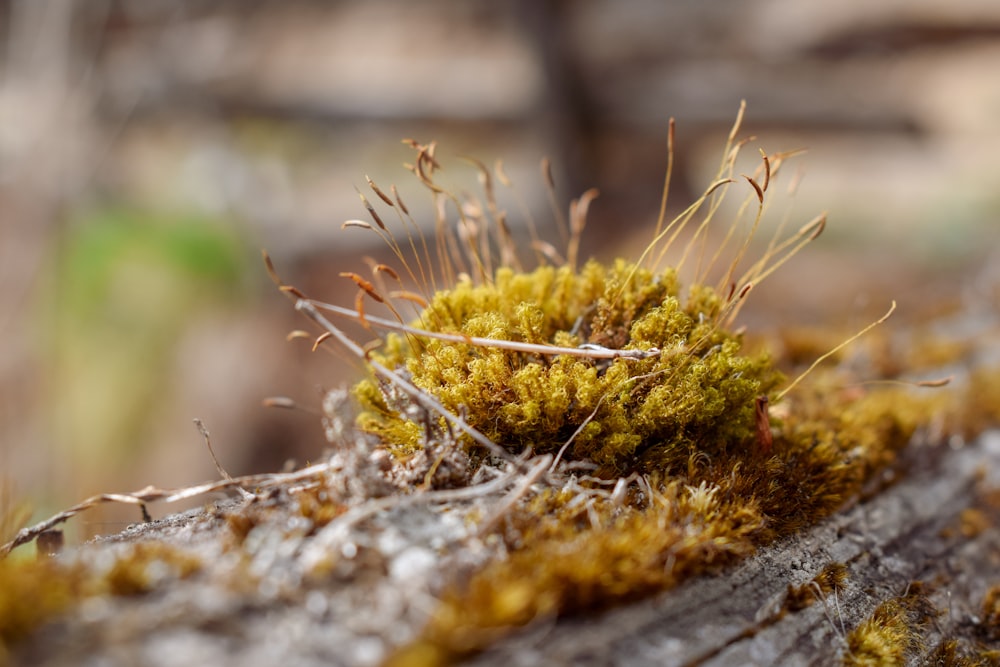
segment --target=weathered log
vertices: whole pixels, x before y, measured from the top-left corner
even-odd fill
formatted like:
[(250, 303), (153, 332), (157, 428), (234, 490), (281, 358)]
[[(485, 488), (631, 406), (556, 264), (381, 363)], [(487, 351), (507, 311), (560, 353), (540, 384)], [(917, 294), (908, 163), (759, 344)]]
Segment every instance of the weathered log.
[[(509, 636), (469, 661), (476, 665), (832, 665), (850, 657), (846, 637), (883, 601), (920, 590), (936, 611), (908, 653), (910, 664), (924, 664), (946, 638), (975, 639), (983, 594), (997, 579), (1000, 539), (997, 504), (991, 504), (988, 491), (1000, 485), (1000, 432), (988, 432), (969, 444), (914, 444), (868, 496), (804, 533), (770, 547), (721, 575), (702, 577), (654, 597), (597, 615), (539, 622)], [(233, 502), (133, 527), (121, 534), (75, 549), (60, 558), (95, 563), (112, 552), (152, 540), (183, 548), (211, 562), (194, 580), (176, 579), (146, 595), (92, 598), (14, 649), (14, 664), (273, 665), (276, 660), (295, 665), (375, 665), (418, 633), (434, 603), (433, 593), (452, 569), (482, 556), (462, 551), (474, 543), (461, 521), (429, 504), (387, 506), (350, 530), (300, 534), (281, 496), (255, 502), (254, 511), (271, 517), (251, 530), (238, 552), (224, 548), (234, 531), (233, 518), (247, 512), (247, 505)], [(810, 588), (810, 581), (833, 564), (843, 564), (847, 577), (834, 593)], [(336, 554), (333, 570), (321, 579), (308, 574), (323, 550)], [(814, 590), (818, 600), (802, 603), (802, 591)]]
[[(1000, 580), (1000, 533), (996, 529), (999, 509), (983, 499), (1000, 478), (1000, 433), (988, 432), (969, 445), (952, 447), (913, 447), (903, 459), (904, 471), (888, 472), (882, 481), (892, 486), (798, 536), (765, 549), (725, 575), (698, 579), (658, 597), (595, 617), (567, 620), (500, 644), (471, 662), (478, 666), (579, 665), (827, 665), (847, 657), (846, 634), (859, 625), (884, 600), (906, 594), (918, 581), (930, 585), (929, 599), (941, 613), (929, 626), (921, 646), (910, 655), (911, 664), (924, 664), (945, 638), (959, 636), (976, 623), (985, 590)], [(789, 587), (803, 586), (832, 563), (845, 564), (848, 574), (845, 590), (797, 612), (785, 610)], [(989, 516), (991, 527), (968, 525), (970, 507)]]

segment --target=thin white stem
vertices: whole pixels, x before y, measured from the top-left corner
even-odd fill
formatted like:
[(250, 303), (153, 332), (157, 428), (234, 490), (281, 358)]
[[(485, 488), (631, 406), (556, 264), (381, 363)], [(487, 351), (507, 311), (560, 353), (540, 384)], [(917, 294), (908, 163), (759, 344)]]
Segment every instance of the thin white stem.
[[(380, 328), (427, 338), (431, 338), (451, 342), (551, 356), (564, 355), (595, 359), (647, 359), (661, 355), (661, 350), (655, 347), (646, 350), (632, 349), (612, 349), (594, 344), (584, 344), (577, 347), (566, 347), (469, 336), (451, 333), (429, 331), (401, 324), (394, 321), (365, 314), (363, 321)], [(361, 320), (361, 315), (355, 310), (311, 299), (302, 299), (313, 307), (356, 320)]]
[(365, 362), (379, 375), (399, 388), (421, 407), (431, 412), (437, 413), (485, 448), (492, 454), (506, 461), (512, 462), (513, 458), (510, 453), (495, 443), (460, 417), (451, 412), (435, 399), (377, 361), (368, 358), (363, 348), (352, 340), (320, 313), (308, 299), (299, 298), (296, 303), (296, 309), (304, 313), (324, 329), (342, 345)]

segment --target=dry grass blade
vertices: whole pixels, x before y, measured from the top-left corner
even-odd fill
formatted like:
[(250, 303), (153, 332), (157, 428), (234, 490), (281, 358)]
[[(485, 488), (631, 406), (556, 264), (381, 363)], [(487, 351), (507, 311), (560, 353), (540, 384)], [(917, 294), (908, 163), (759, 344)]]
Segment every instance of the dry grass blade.
[(578, 255), (582, 234), (585, 228), (590, 205), (599, 194), (597, 189), (591, 188), (585, 192), (577, 199), (572, 201), (570, 207), (570, 236), (567, 246), (567, 265), (576, 270)]
[(365, 175), (366, 182), (376, 195), (385, 203), (390, 207), (394, 207), (393, 200), (384, 193), (373, 181), (368, 175)]
[[(645, 359), (657, 356), (662, 353), (659, 348), (639, 349), (614, 349), (592, 344), (570, 347), (526, 343), (517, 341), (469, 336), (462, 334), (423, 330), (386, 319), (373, 316), (364, 316), (367, 322), (380, 328), (416, 336), (486, 347), (550, 356), (563, 355), (594, 359)], [(358, 311), (311, 299), (305, 299), (313, 306), (335, 314), (357, 320), (364, 315)], [(418, 295), (411, 295), (419, 300)]]
[(824, 361), (838, 352), (848, 345), (889, 319), (897, 307), (896, 301), (893, 300), (889, 309), (883, 316), (846, 340), (836, 346), (816, 359), (808, 368), (778, 394), (776, 400), (779, 400), (785, 396), (818, 366)]
[(397, 299), (401, 299), (412, 302), (422, 309), (426, 309), (429, 305), (427, 300), (421, 295), (411, 291), (403, 290), (397, 290), (389, 293), (390, 298)]
[(360, 190), (356, 190), (364, 206), (382, 232), (388, 231), (384, 223), (374, 208)]
[(341, 229), (345, 229), (353, 227), (371, 230), (372, 226), (368, 223), (364, 221), (358, 220), (349, 220), (341, 223)]
[(550, 159), (546, 157), (542, 159), (540, 167), (546, 188), (547, 197), (555, 220), (560, 238), (566, 243), (569, 239), (569, 233), (567, 221), (563, 212), (557, 201), (556, 186), (552, 171), (552, 164)]
[(751, 177), (746, 175), (742, 175), (750, 184), (754, 189), (760, 204), (764, 204), (764, 191), (760, 185)]
[(391, 185), (390, 189), (397, 204), (404, 215), (409, 215), (409, 211), (401, 198), (395, 185)]
[(762, 192), (766, 192), (769, 186), (772, 171), (771, 170), (771, 163), (767, 154), (763, 149), (760, 149), (760, 153), (764, 164), (764, 181), (761, 187)]
[(300, 406), (292, 399), (288, 397), (276, 396), (278, 397), (269, 397), (262, 400), (261, 404), (263, 407), (287, 409), (291, 410), (298, 409)]
[(445, 408), (436, 400), (391, 370), (376, 361), (369, 358), (364, 349), (352, 340), (320, 313), (308, 299), (300, 298), (296, 304), (296, 310), (302, 312), (328, 332), (343, 346), (360, 359), (366, 360), (374, 372), (397, 387), (423, 408), (446, 419), (450, 423), (467, 435), (493, 455), (505, 461), (512, 461), (510, 454), (462, 419)]
[(532, 485), (536, 483), (546, 472), (552, 463), (552, 455), (546, 455), (537, 458), (535, 463), (519, 480), (516, 487), (507, 494), (493, 510), (491, 515), (482, 521), (477, 529), (477, 533), (482, 536), (490, 533), (496, 525), (503, 517), (520, 499), (524, 497)]
[(381, 263), (377, 264), (373, 267), (373, 273), (377, 275), (377, 274), (384, 273), (388, 274), (394, 281), (400, 282), (400, 277), (398, 273), (391, 267), (385, 264)]
[[(224, 480), (235, 483), (234, 479), (225, 469), (221, 464), (212, 447), (209, 432), (200, 419), (196, 418), (193, 421), (203, 438), (216, 469)], [(253, 500), (255, 497), (237, 484), (235, 487), (245, 500)]]
[[(328, 332), (324, 332), (318, 336), (313, 343), (311, 351), (315, 352), (322, 344), (333, 335)], [(367, 323), (362, 316), (362, 324), (367, 328)]]
[(380, 303), (384, 303), (385, 301), (383, 297), (377, 292), (373, 284), (354, 272), (341, 272), (338, 276), (348, 278), (351, 280), (372, 299)]
[(667, 144), (667, 165), (661, 195), (660, 207), (656, 226), (653, 234), (654, 238), (658, 237), (663, 229), (666, 217), (666, 213), (671, 180), (674, 167), (675, 151), (675, 136), (676, 124), (675, 120), (672, 116), (669, 120), (669, 124)]
[(141, 490), (129, 493), (111, 493), (94, 495), (75, 505), (41, 522), (20, 530), (14, 538), (0, 547), (0, 558), (4, 557), (17, 547), (30, 542), (43, 533), (63, 523), (76, 515), (103, 503), (119, 503), (140, 506), (153, 502), (171, 503), (219, 491), (223, 491), (235, 488), (252, 488), (260, 490), (284, 487), (306, 480), (319, 480), (330, 468), (330, 463), (324, 462), (290, 473), (282, 473), (251, 475), (220, 480), (192, 486), (175, 489), (165, 489), (149, 486)]
[(859, 384), (864, 386), (875, 385), (890, 385), (921, 388), (940, 388), (950, 385), (954, 380), (954, 376), (946, 376), (948, 377), (926, 380), (912, 381), (897, 379), (888, 379), (870, 380)]
[(824, 212), (816, 218), (805, 225), (800, 229), (799, 234), (800, 236), (809, 233), (809, 240), (811, 241), (817, 239), (825, 229), (827, 221), (827, 214)]

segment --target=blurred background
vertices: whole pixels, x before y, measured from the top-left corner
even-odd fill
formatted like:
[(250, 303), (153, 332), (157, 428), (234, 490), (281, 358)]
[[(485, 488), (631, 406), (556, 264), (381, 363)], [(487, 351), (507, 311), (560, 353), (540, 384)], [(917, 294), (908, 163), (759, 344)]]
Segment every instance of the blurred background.
[[(222, 462), (233, 474), (278, 470), (288, 458), (303, 463), (325, 447), (317, 415), (262, 408), (263, 397), (280, 394), (317, 407), (320, 387), (333, 388), (359, 373), (350, 362), (284, 339), (289, 330), (306, 326), (266, 277), (258, 251), (266, 247), (285, 279), (315, 296), (350, 305), (355, 291), (337, 273), (363, 269), (362, 255), (384, 256), (373, 235), (339, 228), (343, 220), (366, 217), (354, 187), (365, 188), (366, 173), (385, 189), (394, 182), (416, 218), (430, 220), (429, 200), (401, 165), (413, 155), (399, 140), (439, 141), (444, 181), (474, 189), (475, 173), (454, 156), (503, 161), (519, 197), (542, 224), (553, 221), (537, 163), (551, 156), (561, 203), (597, 186), (583, 254), (603, 258), (640, 253), (655, 222), (665, 164), (667, 118), (677, 118), (677, 168), (670, 201), (679, 211), (710, 182), (741, 99), (749, 104), (743, 132), (771, 152), (808, 148), (784, 176), (804, 177), (786, 212), (795, 226), (829, 209), (828, 232), (755, 295), (745, 317), (757, 323), (869, 322), (897, 298), (902, 323), (960, 307), (970, 291), (990, 292), (1000, 194), (1000, 5), (994, 0), (900, 0), (805, 3), (794, 0), (435, 1), (179, 0), (5, 0), (0, 9), (0, 478), (42, 516), (93, 493), (196, 483), (217, 476), (192, 419), (204, 419)], [(128, 509), (90, 513), (74, 528), (81, 533), (110, 532), (139, 517)]]

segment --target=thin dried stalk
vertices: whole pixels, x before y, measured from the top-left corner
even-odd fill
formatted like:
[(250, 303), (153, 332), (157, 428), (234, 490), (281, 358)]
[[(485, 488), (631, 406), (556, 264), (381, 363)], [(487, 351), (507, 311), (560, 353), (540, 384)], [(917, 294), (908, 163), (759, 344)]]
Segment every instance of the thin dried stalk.
[(284, 486), (305, 480), (317, 480), (331, 469), (331, 462), (324, 462), (290, 473), (259, 474), (223, 479), (192, 486), (173, 489), (163, 489), (151, 486), (129, 493), (108, 493), (95, 495), (32, 526), (20, 530), (12, 540), (0, 547), (0, 558), (5, 557), (13, 549), (31, 541), (41, 534), (63, 523), (74, 516), (103, 503), (120, 503), (140, 506), (155, 502), (170, 503), (214, 492), (237, 488), (255, 498), (257, 497), (245, 490), (250, 487), (256, 491)]
[[(438, 339), (447, 341), (549, 356), (563, 355), (594, 359), (616, 359), (620, 358), (637, 359), (651, 358), (659, 355), (663, 352), (657, 347), (644, 350), (634, 349), (613, 349), (594, 344), (585, 344), (578, 347), (567, 347), (470, 336), (440, 332), (435, 332), (400, 324), (391, 320), (365, 314), (365, 321), (380, 328), (421, 337)], [(323, 310), (358, 321), (360, 316), (359, 311), (312, 299), (305, 299), (309, 304)]]

